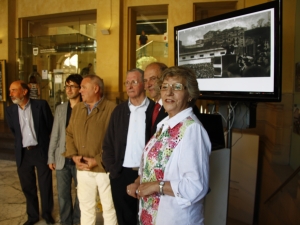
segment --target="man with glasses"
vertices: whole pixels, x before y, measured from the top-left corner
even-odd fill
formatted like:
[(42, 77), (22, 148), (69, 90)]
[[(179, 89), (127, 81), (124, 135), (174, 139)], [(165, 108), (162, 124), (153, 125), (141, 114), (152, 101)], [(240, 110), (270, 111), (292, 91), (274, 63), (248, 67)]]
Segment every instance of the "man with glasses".
[(126, 189), (127, 185), (134, 182), (134, 181), (138, 176), (138, 169), (140, 165), (143, 149), (150, 136), (151, 117), (154, 105), (153, 101), (146, 97), (144, 83), (144, 72), (139, 69), (133, 69), (127, 72), (126, 80), (124, 83), (129, 100), (117, 106), (111, 116), (108, 128), (104, 139), (103, 148), (103, 155), (102, 159), (106, 171), (110, 173), (111, 189), (119, 225), (133, 225), (137, 224), (138, 203), (137, 199), (132, 197), (127, 194)]
[(102, 79), (96, 75), (88, 75), (83, 78), (80, 91), (82, 98), (82, 102), (76, 104), (72, 111), (72, 114), (66, 132), (66, 148), (65, 157), (72, 158), (75, 163), (77, 168), (78, 192), (78, 196), (81, 213), (81, 225), (94, 225), (96, 222), (96, 193), (98, 189), (103, 211), (104, 224), (111, 225), (116, 225), (117, 221), (116, 214), (112, 198), (109, 176), (104, 169), (102, 162), (102, 146), (105, 133), (108, 126), (110, 117), (116, 105), (104, 97), (104, 84)]
[(48, 165), (51, 170), (56, 170), (57, 185), (60, 220), (61, 225), (76, 225), (80, 224), (80, 212), (78, 199), (76, 194), (74, 205), (73, 203), (71, 192), (72, 178), (74, 181), (75, 187), (77, 187), (76, 168), (74, 161), (70, 158), (66, 158), (62, 155), (65, 151), (65, 139), (66, 141), (65, 133), (66, 128), (68, 125), (72, 110), (75, 105), (81, 101), (80, 89), (80, 85), (82, 80), (82, 76), (78, 74), (72, 74), (67, 77), (65, 84), (65, 92), (69, 100), (69, 101), (59, 105), (56, 108), (53, 127), (52, 129), (50, 142), (48, 154)]

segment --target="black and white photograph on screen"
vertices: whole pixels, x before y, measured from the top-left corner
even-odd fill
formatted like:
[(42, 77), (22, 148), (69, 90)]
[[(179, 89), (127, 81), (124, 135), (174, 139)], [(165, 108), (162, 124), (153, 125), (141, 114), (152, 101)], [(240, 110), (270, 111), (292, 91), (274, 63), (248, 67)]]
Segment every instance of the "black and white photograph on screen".
[(186, 66), (194, 70), (198, 79), (207, 78), (230, 78), (271, 77), (270, 66), (270, 57), (272, 57), (271, 40), (271, 14), (269, 10), (229, 19), (199, 26), (183, 30), (177, 34), (178, 44), (178, 65)]

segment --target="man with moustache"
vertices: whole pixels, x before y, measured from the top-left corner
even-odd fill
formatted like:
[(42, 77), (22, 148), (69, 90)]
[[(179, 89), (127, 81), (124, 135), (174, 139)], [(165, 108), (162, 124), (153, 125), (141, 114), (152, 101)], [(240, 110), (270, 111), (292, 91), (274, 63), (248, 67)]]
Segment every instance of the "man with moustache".
[(82, 102), (78, 103), (73, 107), (71, 117), (66, 132), (66, 148), (65, 157), (72, 158), (75, 163), (77, 168), (78, 192), (78, 196), (81, 213), (81, 225), (94, 225), (96, 222), (96, 191), (98, 190), (103, 210), (104, 225), (117, 225), (117, 220), (112, 197), (109, 176), (104, 169), (102, 163), (102, 146), (103, 140), (109, 121), (112, 112), (116, 105), (104, 97), (104, 84), (102, 79), (96, 75), (86, 75), (82, 81), (80, 91), (82, 98)]
[(116, 211), (119, 225), (132, 225), (137, 224), (138, 203), (136, 198), (127, 195), (126, 186), (134, 181), (138, 176), (138, 169), (140, 165), (143, 148), (150, 137), (149, 133), (151, 124), (151, 118), (154, 102), (146, 97), (144, 86), (144, 72), (139, 69), (133, 69), (127, 72), (126, 80), (124, 83), (129, 100), (118, 105), (112, 113), (107, 131), (104, 139), (103, 148), (103, 161), (106, 171), (110, 173), (111, 190)]
[(15, 137), (15, 151), (18, 175), (22, 189), (26, 199), (26, 208), (28, 219), (23, 225), (32, 225), (39, 221), (39, 203), (37, 193), (36, 176), (35, 169), (37, 172), (38, 182), (41, 200), (42, 217), (44, 218), (47, 224), (54, 224), (54, 220), (51, 214), (53, 207), (52, 173), (47, 164), (48, 150), (53, 120), (53, 116), (49, 106), (45, 100), (31, 99), (29, 97), (30, 90), (28, 86), (24, 81), (13, 81), (9, 89), (11, 99), (14, 104), (6, 108), (6, 116), (8, 125)]
[(61, 225), (80, 225), (80, 212), (78, 199), (77, 195), (75, 198), (74, 207), (73, 204), (71, 192), (72, 178), (76, 187), (77, 187), (77, 183), (76, 168), (74, 161), (70, 158), (66, 158), (62, 155), (65, 151), (65, 144), (66, 136), (65, 138), (66, 128), (68, 125), (72, 110), (75, 105), (81, 101), (80, 89), (80, 85), (82, 80), (82, 76), (78, 74), (72, 74), (67, 77), (65, 84), (65, 91), (69, 101), (56, 107), (54, 121), (51, 136), (48, 155), (48, 165), (51, 170), (56, 170), (57, 185), (60, 220)]

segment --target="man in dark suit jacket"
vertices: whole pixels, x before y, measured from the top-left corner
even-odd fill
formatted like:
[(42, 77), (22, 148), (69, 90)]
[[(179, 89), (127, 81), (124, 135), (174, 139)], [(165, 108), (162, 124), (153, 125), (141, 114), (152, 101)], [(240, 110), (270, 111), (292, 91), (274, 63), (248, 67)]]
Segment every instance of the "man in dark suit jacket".
[(156, 116), (152, 117), (152, 123), (150, 135), (152, 137), (156, 130), (156, 127), (159, 122), (168, 115), (163, 108), (161, 99), (159, 87), (157, 86), (157, 82), (163, 70), (164, 70), (168, 67), (164, 64), (159, 62), (152, 62), (154, 63), (150, 63), (145, 69), (144, 74), (145, 89), (147, 90), (149, 97), (155, 101), (159, 111), (157, 117)]
[(53, 121), (53, 117), (48, 103), (44, 100), (29, 99), (29, 87), (22, 81), (15, 81), (10, 86), (10, 96), (14, 104), (6, 108), (6, 116), (8, 125), (15, 137), (15, 150), (17, 169), (22, 190), (26, 198), (26, 202), (28, 219), (23, 225), (32, 225), (39, 221), (39, 206), (37, 192), (35, 168), (37, 172), (39, 188), (41, 200), (42, 216), (49, 225), (55, 223), (51, 215), (53, 207), (52, 174), (47, 164), (48, 150)]

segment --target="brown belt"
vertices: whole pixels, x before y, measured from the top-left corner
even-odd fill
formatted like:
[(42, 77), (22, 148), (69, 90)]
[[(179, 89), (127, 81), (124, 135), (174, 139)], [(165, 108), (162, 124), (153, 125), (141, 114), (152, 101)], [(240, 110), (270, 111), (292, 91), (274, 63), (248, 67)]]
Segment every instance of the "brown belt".
[(29, 150), (31, 150), (37, 147), (37, 145), (35, 146), (30, 146), (24, 147), (24, 149)]

